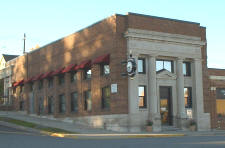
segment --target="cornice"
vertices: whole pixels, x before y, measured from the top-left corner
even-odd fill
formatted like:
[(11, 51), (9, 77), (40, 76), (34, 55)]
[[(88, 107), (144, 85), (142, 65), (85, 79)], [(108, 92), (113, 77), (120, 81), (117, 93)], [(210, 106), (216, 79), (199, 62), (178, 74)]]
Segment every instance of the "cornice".
[(179, 43), (193, 45), (202, 46), (206, 44), (207, 43), (203, 41), (202, 42), (200, 37), (190, 36), (175, 34), (166, 33), (151, 31), (136, 29), (128, 28), (128, 30), (126, 31), (124, 36), (129, 39), (136, 39), (158, 41), (168, 42)]

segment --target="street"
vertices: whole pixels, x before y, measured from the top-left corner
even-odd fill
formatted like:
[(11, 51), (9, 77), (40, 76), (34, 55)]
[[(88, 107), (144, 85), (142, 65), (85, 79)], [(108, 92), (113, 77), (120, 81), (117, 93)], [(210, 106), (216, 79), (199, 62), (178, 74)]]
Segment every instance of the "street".
[(104, 138), (80, 139), (76, 139), (62, 138), (46, 136), (29, 133), (2, 126), (0, 126), (0, 147), (3, 148), (42, 148), (46, 147), (47, 148), (60, 148), (64, 147), (65, 148), (69, 147), (86, 148), (92, 147), (93, 148), (148, 148), (152, 147), (153, 148), (207, 148), (225, 148), (225, 135), (217, 136), (188, 136), (178, 137), (156, 138), (126, 138), (120, 139), (119, 137), (109, 138)]

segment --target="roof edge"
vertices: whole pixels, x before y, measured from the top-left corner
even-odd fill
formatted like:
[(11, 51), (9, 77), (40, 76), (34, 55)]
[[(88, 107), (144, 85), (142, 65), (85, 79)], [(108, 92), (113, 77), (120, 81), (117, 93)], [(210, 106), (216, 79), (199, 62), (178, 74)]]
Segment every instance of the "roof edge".
[(151, 15), (141, 14), (129, 12), (128, 11), (127, 15), (131, 15), (142, 16), (147, 17), (156, 18), (164, 20), (168, 20), (173, 21), (180, 22), (193, 24), (200, 25), (200, 23), (188, 21), (175, 19), (168, 18), (164, 17), (153, 16)]

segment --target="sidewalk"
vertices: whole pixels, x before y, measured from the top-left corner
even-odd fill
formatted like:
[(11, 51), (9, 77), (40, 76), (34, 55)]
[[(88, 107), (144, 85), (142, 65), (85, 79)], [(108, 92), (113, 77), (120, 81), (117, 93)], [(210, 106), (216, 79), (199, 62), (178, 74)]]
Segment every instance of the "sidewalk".
[(96, 129), (82, 126), (74, 123), (68, 118), (47, 118), (47, 116), (28, 115), (26, 113), (20, 112), (9, 111), (9, 112), (4, 111), (0, 111), (0, 116), (5, 117), (13, 118), (14, 119), (25, 121), (37, 124), (44, 126), (57, 128), (73, 132), (83, 134), (91, 134), (102, 133), (100, 134), (109, 133), (116, 133), (116, 132), (104, 130), (105, 129)]
[[(180, 131), (165, 131), (157, 133), (140, 132), (138, 133), (122, 133), (101, 129), (97, 129), (85, 127), (84, 126), (73, 123), (69, 118), (50, 118), (50, 119), (45, 116), (28, 115), (24, 113), (20, 112), (11, 112), (13, 111), (8, 112), (4, 111), (0, 111), (0, 117), (6, 117), (38, 124), (44, 126), (58, 128), (69, 131), (74, 132), (80, 134), (58, 134), (56, 133), (50, 136), (65, 137), (73, 137), (71, 138), (77, 137), (82, 138), (86, 137), (90, 138), (97, 137), (103, 138), (110, 137), (136, 138), (140, 137), (161, 137), (182, 136), (202, 136), (225, 135), (225, 131), (223, 130), (217, 130), (196, 132), (184, 131), (178, 130)], [(37, 133), (37, 132), (41, 133), (42, 132), (31, 128), (26, 128), (19, 126), (15, 126), (14, 124), (14, 127)], [(3, 124), (6, 126), (13, 126), (13, 124), (8, 123), (4, 122), (0, 122), (0, 125)]]

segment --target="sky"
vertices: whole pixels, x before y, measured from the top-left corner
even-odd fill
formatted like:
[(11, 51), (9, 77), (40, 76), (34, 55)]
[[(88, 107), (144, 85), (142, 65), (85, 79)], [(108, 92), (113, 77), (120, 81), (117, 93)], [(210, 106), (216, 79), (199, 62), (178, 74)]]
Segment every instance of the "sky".
[(37, 45), (43, 46), (84, 28), (94, 23), (110, 16), (116, 13), (125, 15), (130, 12), (175, 19), (201, 23), (199, 24), (207, 28), (207, 40), (208, 62), (208, 67), (213, 68), (225, 68), (225, 47), (223, 44), (225, 41), (225, 0), (81, 0), (13, 0), (2, 0), (0, 3), (0, 54), (15, 54), (22, 55), (23, 51), (23, 36), (26, 32), (26, 51)]

